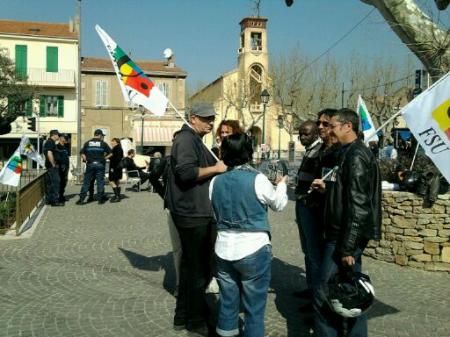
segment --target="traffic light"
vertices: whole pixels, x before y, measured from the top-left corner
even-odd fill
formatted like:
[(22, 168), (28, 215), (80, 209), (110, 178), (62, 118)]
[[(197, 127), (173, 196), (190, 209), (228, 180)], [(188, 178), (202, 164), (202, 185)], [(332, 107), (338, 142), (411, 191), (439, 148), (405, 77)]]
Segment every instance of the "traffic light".
[(27, 128), (32, 131), (36, 131), (36, 117), (28, 117), (27, 119), (27, 123), (28, 127)]

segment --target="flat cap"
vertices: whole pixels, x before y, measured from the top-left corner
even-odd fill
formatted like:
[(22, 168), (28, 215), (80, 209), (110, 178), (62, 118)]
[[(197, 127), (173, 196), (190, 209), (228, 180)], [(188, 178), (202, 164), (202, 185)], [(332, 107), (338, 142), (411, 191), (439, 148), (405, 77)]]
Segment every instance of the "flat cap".
[(190, 115), (194, 115), (202, 117), (209, 117), (217, 115), (212, 104), (207, 102), (194, 103), (190, 110)]

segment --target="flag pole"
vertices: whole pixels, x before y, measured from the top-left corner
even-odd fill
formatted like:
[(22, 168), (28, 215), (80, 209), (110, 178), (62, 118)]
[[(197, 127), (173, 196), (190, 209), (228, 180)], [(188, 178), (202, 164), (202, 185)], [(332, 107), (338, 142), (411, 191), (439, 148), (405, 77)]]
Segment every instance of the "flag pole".
[[(185, 117), (181, 115), (181, 114), (171, 102), (169, 99), (168, 103), (171, 108), (174, 109), (174, 110), (187, 126), (189, 126), (192, 130), (193, 128), (190, 124), (185, 118)], [(219, 159), (206, 144), (202, 142), (203, 144), (209, 152), (214, 158), (217, 161), (219, 161)]]
[(409, 169), (411, 171), (414, 165), (418, 152), (418, 150), (420, 146), (419, 142), (417, 142), (417, 143), (414, 155)]
[(379, 127), (371, 134), (368, 137), (367, 135), (367, 139), (369, 139), (373, 137), (375, 135), (381, 130), (388, 124), (402, 113), (403, 108), (401, 109), (393, 115)]

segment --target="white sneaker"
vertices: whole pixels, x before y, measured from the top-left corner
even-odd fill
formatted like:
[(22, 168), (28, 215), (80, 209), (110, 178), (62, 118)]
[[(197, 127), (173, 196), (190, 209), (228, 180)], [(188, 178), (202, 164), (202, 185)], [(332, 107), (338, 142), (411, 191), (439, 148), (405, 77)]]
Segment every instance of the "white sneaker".
[(205, 292), (206, 293), (218, 294), (219, 292), (219, 286), (215, 277), (213, 277), (207, 288)]

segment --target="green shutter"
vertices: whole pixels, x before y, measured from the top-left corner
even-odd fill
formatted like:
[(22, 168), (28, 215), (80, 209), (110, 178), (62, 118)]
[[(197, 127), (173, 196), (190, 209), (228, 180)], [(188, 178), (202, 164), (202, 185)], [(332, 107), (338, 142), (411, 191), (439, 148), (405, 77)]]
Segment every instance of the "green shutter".
[(45, 105), (45, 97), (46, 96), (42, 95), (40, 97), (40, 105), (39, 114), (41, 117), (45, 117), (46, 116)]
[(58, 96), (58, 117), (64, 117), (64, 96)]
[(32, 115), (32, 99), (29, 99), (29, 100), (25, 102), (25, 114), (27, 117), (31, 117)]
[(26, 79), (27, 73), (27, 46), (25, 45), (16, 45), (15, 48), (15, 67), (16, 73), (20, 80), (21, 79)]
[(58, 47), (47, 47), (47, 62), (46, 71), (49, 72), (58, 72)]

